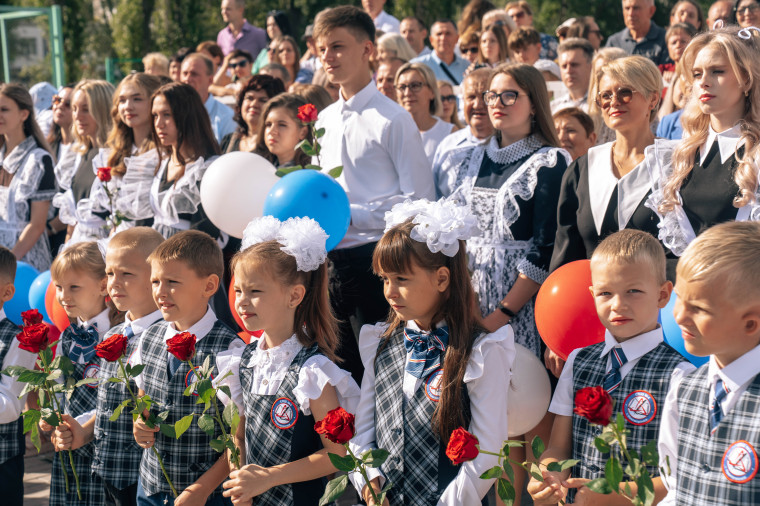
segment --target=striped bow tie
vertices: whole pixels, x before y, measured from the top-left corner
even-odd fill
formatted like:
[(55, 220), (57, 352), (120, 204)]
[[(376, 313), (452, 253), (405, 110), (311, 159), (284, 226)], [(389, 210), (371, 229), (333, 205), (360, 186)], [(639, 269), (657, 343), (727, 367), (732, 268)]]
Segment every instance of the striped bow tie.
[(99, 336), (96, 325), (91, 325), (85, 328), (77, 325), (71, 325), (72, 337), (74, 342), (67, 356), (75, 363), (78, 363), (81, 356), (83, 363), (87, 363), (92, 359), (96, 352), (95, 347), (99, 340)]
[(441, 366), (441, 357), (447, 346), (449, 337), (448, 327), (442, 327), (429, 332), (416, 330), (416, 329), (404, 328), (404, 334), (405, 338), (404, 342), (407, 353), (411, 353), (406, 365), (406, 371), (418, 378), (423, 378), (433, 371)]

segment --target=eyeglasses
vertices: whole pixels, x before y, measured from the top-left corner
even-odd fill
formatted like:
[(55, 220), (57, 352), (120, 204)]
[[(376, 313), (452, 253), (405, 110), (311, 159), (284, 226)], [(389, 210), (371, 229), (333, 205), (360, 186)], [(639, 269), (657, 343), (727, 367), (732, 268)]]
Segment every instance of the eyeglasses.
[(756, 3), (751, 4), (747, 5), (736, 8), (736, 13), (746, 16), (747, 15), (756, 13), (760, 8), (760, 4)]
[(67, 100), (65, 100), (61, 97), (58, 95), (54, 95), (52, 98), (52, 103), (55, 105), (61, 105), (64, 107), (69, 107), (71, 106), (71, 102)]
[(276, 46), (271, 46), (267, 48), (268, 52), (273, 52), (277, 50)]
[(512, 90), (507, 90), (500, 93), (489, 91), (484, 92), (483, 95), (484, 100), (489, 107), (493, 107), (497, 105), (497, 100), (501, 102), (502, 105), (506, 107), (514, 105), (519, 95), (519, 92)]
[(422, 82), (414, 82), (407, 84), (403, 84), (395, 86), (395, 88), (399, 94), (402, 94), (408, 89), (414, 93), (418, 93), (422, 88), (425, 84)]
[(620, 104), (626, 104), (630, 103), (636, 90), (628, 88), (620, 88), (613, 92), (608, 91), (600, 92), (597, 96), (595, 101), (598, 106), (603, 109), (609, 108), (613, 100), (617, 100)]
[(456, 102), (457, 98), (456, 95), (443, 95), (445, 96), (441, 96), (441, 100), (444, 102)]
[(248, 60), (241, 60), (243, 61), (231, 62), (228, 64), (229, 68), (234, 69), (238, 67), (244, 67), (248, 64)]
[(478, 52), (478, 48), (479, 47), (475, 46), (474, 47), (464, 48), (460, 47), (460, 50), (463, 55), (470, 54), (477, 54)]

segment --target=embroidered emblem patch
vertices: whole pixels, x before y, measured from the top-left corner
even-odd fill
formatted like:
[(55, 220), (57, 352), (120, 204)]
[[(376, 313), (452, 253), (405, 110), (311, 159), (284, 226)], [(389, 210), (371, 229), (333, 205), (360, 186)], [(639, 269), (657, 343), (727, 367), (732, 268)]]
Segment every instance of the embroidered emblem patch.
[(649, 392), (641, 390), (637, 390), (629, 394), (624, 400), (622, 412), (626, 420), (632, 424), (637, 425), (644, 425), (650, 423), (655, 417), (657, 410), (657, 405), (655, 400)]
[(434, 402), (438, 402), (440, 398), (440, 390), (442, 378), (443, 370), (440, 368), (430, 374), (427, 379), (425, 383), (425, 393), (428, 398)]
[(725, 477), (730, 481), (734, 483), (741, 484), (745, 483), (753, 479), (757, 473), (758, 469), (758, 458), (754, 448), (751, 444), (743, 440), (739, 440), (730, 445), (723, 455), (722, 464), (722, 471)]
[[(90, 364), (85, 367), (83, 374), (83, 379), (89, 378), (93, 378), (97, 379), (99, 373), (100, 367), (98, 364)], [(93, 388), (98, 388), (98, 383), (92, 384), (87, 384), (88, 387)]]
[(290, 398), (281, 397), (274, 401), (271, 409), (270, 416), (273, 424), (279, 429), (284, 430), (292, 427), (296, 423), (298, 416), (298, 410), (295, 403)]
[[(189, 370), (185, 378), (185, 386), (186, 388), (191, 385), (198, 381), (198, 375), (194, 371), (199, 368), (196, 366)], [(197, 392), (193, 391), (191, 395), (198, 396)], [(211, 379), (215, 378), (211, 374)]]

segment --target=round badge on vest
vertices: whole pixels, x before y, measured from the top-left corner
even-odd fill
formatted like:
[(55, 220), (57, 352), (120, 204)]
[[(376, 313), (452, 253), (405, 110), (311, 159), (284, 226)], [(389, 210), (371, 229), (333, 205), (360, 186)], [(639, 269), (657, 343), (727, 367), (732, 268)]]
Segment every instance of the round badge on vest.
[(298, 409), (294, 401), (288, 398), (283, 397), (276, 399), (273, 404), (270, 413), (270, 417), (272, 422), (278, 429), (285, 430), (294, 426), (298, 418)]
[(425, 394), (430, 400), (434, 402), (438, 402), (440, 398), (440, 392), (443, 370), (440, 368), (430, 374), (427, 379), (425, 383)]
[(632, 392), (624, 399), (622, 412), (625, 418), (628, 422), (634, 425), (645, 425), (651, 422), (655, 417), (657, 410), (657, 405), (655, 399), (649, 392), (642, 390), (638, 390)]
[(758, 467), (758, 458), (754, 448), (749, 442), (743, 440), (739, 440), (730, 445), (723, 455), (722, 464), (722, 471), (725, 477), (730, 481), (734, 483), (741, 484), (748, 482), (754, 478), (757, 473)]
[[(185, 379), (185, 386), (186, 388), (193, 384), (195, 384), (198, 380), (198, 376), (195, 371), (200, 367), (196, 366), (191, 369), (187, 372)], [(197, 392), (193, 391), (191, 395), (198, 396)], [(211, 378), (213, 381), (214, 377), (212, 373)]]
[[(97, 379), (100, 368), (98, 364), (93, 363), (86, 366), (83, 373), (83, 379), (92, 378)], [(87, 386), (94, 389), (98, 388), (98, 383), (92, 384), (87, 384)]]

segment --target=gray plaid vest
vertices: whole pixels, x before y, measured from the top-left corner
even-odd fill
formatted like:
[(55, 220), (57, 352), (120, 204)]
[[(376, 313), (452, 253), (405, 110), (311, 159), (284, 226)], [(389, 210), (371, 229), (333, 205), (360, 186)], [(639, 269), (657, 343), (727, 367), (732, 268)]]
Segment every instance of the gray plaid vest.
[(755, 475), (758, 471), (758, 457), (757, 452), (760, 447), (760, 424), (757, 417), (760, 412), (760, 375), (756, 376), (731, 411), (723, 417), (715, 432), (710, 436), (710, 393), (707, 380), (708, 368), (706, 363), (696, 371), (684, 378), (680, 384), (678, 394), (678, 406), (679, 418), (676, 503), (696, 506), (717, 504), (740, 506), (760, 504), (760, 479)]
[[(685, 361), (683, 357), (665, 343), (661, 343), (656, 347), (644, 355), (626, 376), (619, 387), (610, 394), (614, 401), (615, 413), (623, 412), (626, 422), (626, 428), (631, 431), (627, 441), (628, 447), (637, 451), (650, 441), (658, 439), (662, 407), (668, 391), (672, 372), (677, 365)], [(573, 471), (574, 476), (591, 479), (603, 476), (605, 462), (609, 455), (600, 453), (593, 444), (594, 438), (601, 434), (602, 427), (590, 424), (585, 418), (572, 414), (573, 446), (572, 458), (581, 460)], [(575, 359), (573, 371), (573, 392), (582, 388), (602, 385), (606, 367), (606, 359), (600, 359), (600, 354), (605, 346), (604, 342), (581, 349)], [(659, 476), (658, 468), (649, 466), (647, 469), (652, 477)], [(621, 455), (617, 455), (620, 459), (624, 468), (627, 463)]]
[[(94, 457), (92, 465), (93, 472), (117, 489), (121, 490), (137, 482), (143, 449), (137, 445), (132, 432), (132, 415), (126, 410), (113, 422), (109, 420), (115, 409), (130, 396), (124, 384), (107, 382), (108, 378), (115, 377), (119, 374), (119, 363), (102, 361), (100, 376), (101, 382), (98, 387), (96, 419), (94, 429)], [(122, 359), (125, 365), (139, 345), (141, 335), (135, 335), (128, 342), (126, 357)], [(122, 323), (112, 328), (105, 337), (123, 333), (126, 324)], [(130, 384), (133, 392), (137, 394), (137, 387), (133, 380)]]
[[(403, 380), (407, 355), (404, 343), (403, 328), (399, 327), (393, 331), (387, 341), (381, 341), (375, 361), (376, 382), (375, 387), (375, 422), (377, 447), (388, 450), (390, 455), (381, 468), (387, 478), (393, 485), (387, 497), (391, 505), (409, 505), (422, 506), (435, 505), (445, 489), (457, 474), (459, 466), (453, 466), (445, 454), (445, 448), (433, 428), (432, 419), (437, 403), (429, 397), (428, 380), (433, 378), (437, 371), (430, 374), (408, 402), (403, 394)], [(463, 385), (465, 417), (468, 425), (471, 418), (467, 390)]]
[[(315, 421), (313, 415), (306, 415), (300, 411), (292, 391), (297, 385), (299, 372), (303, 364), (311, 357), (320, 353), (317, 344), (302, 348), (294, 358), (276, 394), (272, 395), (259, 395), (252, 393), (253, 370), (250, 360), (259, 343), (253, 339), (243, 352), (240, 364), (240, 382), (244, 397), (246, 423), (245, 432), (247, 463), (267, 467), (288, 463), (306, 457), (323, 448), (319, 435), (314, 430)], [(252, 499), (255, 506), (266, 506), (317, 505), (325, 489), (326, 480), (319, 479), (310, 481), (278, 486)]]
[[(4, 424), (0, 424), (0, 464), (18, 455), (23, 455), (25, 452), (25, 448), (23, 432), (23, 421), (21, 416), (17, 420)], [(0, 370), (12, 364), (4, 364), (5, 357), (13, 343), (16, 336), (20, 332), (20, 328), (5, 317), (0, 322)]]
[[(141, 340), (141, 358), (145, 367), (142, 372), (145, 391), (154, 402), (151, 412), (157, 414), (165, 410), (170, 410), (165, 423), (170, 424), (189, 414), (195, 415), (190, 427), (179, 440), (167, 437), (161, 432), (156, 433), (155, 447), (162, 457), (167, 473), (178, 491), (185, 489), (207, 471), (221, 456), (210, 445), (211, 440), (221, 435), (221, 428), (216, 424), (213, 438), (199, 428), (197, 422), (205, 405), (196, 403), (196, 396), (183, 396), (190, 371), (187, 362), (182, 362), (173, 376), (169, 379), (168, 366), (168, 355), (164, 337), (167, 322), (160, 322), (148, 328), (143, 334)], [(212, 374), (216, 376), (215, 358), (218, 353), (229, 350), (230, 344), (239, 337), (222, 322), (216, 321), (207, 335), (197, 342), (193, 365), (199, 367), (207, 356), (211, 356)], [(171, 493), (154, 452), (144, 451), (140, 467), (140, 480), (148, 496), (160, 493)], [(213, 496), (221, 495), (221, 486), (214, 491)], [(213, 407), (207, 414), (214, 416)]]

